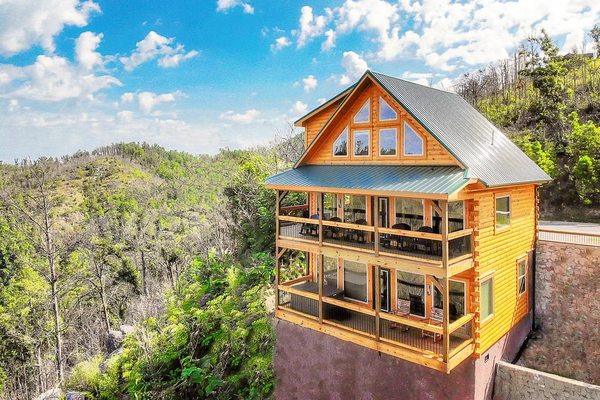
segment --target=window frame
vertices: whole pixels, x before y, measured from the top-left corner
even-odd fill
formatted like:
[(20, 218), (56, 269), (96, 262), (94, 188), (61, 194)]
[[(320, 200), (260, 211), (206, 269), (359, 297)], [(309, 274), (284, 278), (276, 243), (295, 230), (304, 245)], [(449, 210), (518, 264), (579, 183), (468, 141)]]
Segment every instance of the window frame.
[(427, 288), (428, 288), (427, 282), (427, 278), (426, 274), (416, 272), (406, 271), (396, 269), (395, 277), (396, 283), (395, 281), (396, 289), (395, 298), (394, 302), (397, 307), (397, 302), (399, 298), (398, 293), (399, 288), (398, 279), (398, 273), (406, 273), (421, 276), (423, 279), (423, 292), (424, 312), (423, 316), (416, 314), (410, 313), (409, 316), (423, 319), (427, 319), (428, 312), (427, 308), (428, 300)]
[[(379, 157), (386, 158), (397, 158), (399, 154), (398, 143), (398, 129), (395, 127), (382, 127), (378, 129), (378, 153)], [(395, 149), (395, 154), (391, 155), (389, 154), (385, 155), (381, 153), (382, 149), (381, 144), (381, 132), (384, 131), (394, 131)]]
[[(371, 114), (371, 98), (369, 97), (361, 106), (356, 113), (352, 116), (352, 120), (351, 120), (353, 124), (366, 124), (370, 123), (372, 119)], [(365, 106), (366, 104), (368, 112), (368, 117), (366, 121), (356, 121), (357, 116)]]
[[(450, 282), (459, 283), (463, 285), (464, 289), (463, 309), (465, 314), (460, 317), (469, 314), (469, 303), (467, 300), (469, 293), (469, 284), (467, 280), (459, 279), (449, 279)], [(431, 285), (431, 303), (433, 307), (435, 301), (436, 291), (439, 292), (439, 291), (432, 282)], [(454, 322), (453, 320), (449, 322)], [(443, 298), (442, 301), (443, 303)]]
[[(369, 304), (369, 263), (363, 263), (356, 261), (349, 260), (343, 259), (342, 262), (342, 289), (344, 293), (344, 298), (349, 300), (353, 302), (357, 302), (363, 304)], [(365, 287), (366, 289), (366, 301), (361, 300), (346, 296), (345, 291), (345, 282), (346, 262), (348, 261), (353, 262), (364, 265), (366, 269), (365, 279), (366, 279)]]
[[(503, 194), (501, 195), (496, 195), (494, 199), (494, 210), (495, 218), (494, 223), (495, 230), (501, 230), (511, 227), (512, 200), (510, 194)], [(497, 203), (499, 199), (503, 199), (504, 198), (508, 198), (508, 211), (498, 211)], [(504, 215), (508, 215), (508, 224), (502, 225), (498, 225), (498, 212)]]
[[(480, 313), (481, 323), (482, 324), (492, 319), (495, 315), (495, 277), (492, 272), (481, 279), (479, 285), (480, 293), (483, 294), (482, 288), (483, 284), (487, 282), (491, 282), (491, 313), (484, 318)], [(480, 308), (482, 307), (483, 301), (483, 297), (481, 294), (480, 301)]]
[[(528, 289), (527, 284), (528, 286), (528, 255), (526, 254), (516, 260), (517, 274), (516, 272), (517, 278), (517, 295), (519, 298), (527, 295)], [(525, 274), (521, 275), (520, 268), (520, 264), (523, 262), (525, 265), (524, 273)], [(523, 292), (520, 291), (521, 287), (521, 282), (522, 278), (524, 281), (524, 288)]]
[[(349, 154), (350, 134), (350, 130), (348, 125), (347, 124), (338, 135), (332, 144), (332, 157), (337, 158), (348, 158), (350, 153)], [(344, 155), (336, 155), (335, 151), (335, 147), (336, 143), (343, 133), (346, 132), (346, 154)]]
[[(426, 156), (426, 140), (412, 125), (407, 122), (409, 121), (404, 121), (403, 125), (402, 134), (402, 153), (403, 157), (417, 158)], [(406, 127), (409, 127), (414, 133), (417, 137), (421, 139), (421, 154), (406, 154)]]
[[(353, 129), (352, 132), (352, 147), (353, 145), (352, 157), (357, 158), (367, 158), (371, 156), (371, 134), (372, 134), (370, 129)], [(366, 132), (368, 136), (367, 154), (365, 155), (357, 155), (356, 152), (356, 133), (358, 132)]]
[[(398, 112), (381, 96), (379, 96), (378, 103), (379, 101), (378, 108), (378, 119), (380, 122), (397, 121), (398, 119)], [(382, 103), (382, 102), (386, 104), (395, 114), (395, 117), (392, 119), (386, 118), (388, 119), (384, 119), (381, 117)]]

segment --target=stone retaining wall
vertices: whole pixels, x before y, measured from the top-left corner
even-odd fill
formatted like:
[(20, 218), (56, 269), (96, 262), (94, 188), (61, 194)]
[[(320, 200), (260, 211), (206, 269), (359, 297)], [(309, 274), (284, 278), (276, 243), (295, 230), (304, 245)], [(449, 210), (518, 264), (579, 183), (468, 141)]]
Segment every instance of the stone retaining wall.
[(536, 253), (535, 317), (539, 329), (528, 343), (519, 363), (528, 367), (591, 383), (600, 385), (600, 311), (600, 247), (585, 246), (552, 242), (539, 241)]
[(600, 399), (600, 386), (597, 386), (520, 366), (514, 365), (501, 361), (497, 363), (496, 379), (494, 391), (494, 400), (545, 400), (550, 399), (563, 400)]

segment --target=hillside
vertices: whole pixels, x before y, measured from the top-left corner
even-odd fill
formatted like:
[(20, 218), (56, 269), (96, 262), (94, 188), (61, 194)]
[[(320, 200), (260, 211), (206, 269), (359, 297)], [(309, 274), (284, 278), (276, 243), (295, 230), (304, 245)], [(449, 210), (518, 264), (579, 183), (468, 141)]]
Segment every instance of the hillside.
[(587, 221), (600, 221), (600, 60), (589, 54), (577, 54), (559, 55), (557, 46), (543, 31), (540, 36), (531, 38), (523, 44), (513, 58), (498, 62), (476, 72), (464, 75), (459, 81), (455, 89), (495, 124), (502, 129), (535, 161), (555, 180), (541, 189), (541, 217), (549, 219)]
[[(215, 156), (195, 156), (144, 144), (117, 144), (57, 159), (42, 159), (17, 165), (0, 165), (0, 370), (0, 399), (31, 398), (62, 383), (62, 387), (87, 393), (91, 399), (140, 398), (268, 398), (274, 382), (271, 366), (272, 334), (265, 307), (264, 295), (273, 278), (272, 256), (274, 195), (262, 187), (264, 177), (288, 166), (298, 140), (294, 139), (247, 151), (223, 150)], [(107, 335), (124, 324), (133, 325), (134, 333), (127, 336), (122, 352), (108, 356), (105, 346)]]

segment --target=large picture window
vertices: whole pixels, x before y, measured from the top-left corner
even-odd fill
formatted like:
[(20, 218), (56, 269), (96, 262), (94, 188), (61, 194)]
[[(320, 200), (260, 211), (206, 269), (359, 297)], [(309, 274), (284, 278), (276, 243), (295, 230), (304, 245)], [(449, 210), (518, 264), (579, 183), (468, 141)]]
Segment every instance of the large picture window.
[(343, 208), (344, 214), (344, 222), (355, 223), (360, 220), (366, 220), (367, 211), (366, 202), (366, 196), (354, 195), (344, 195), (344, 204)]
[[(466, 284), (461, 281), (450, 280), (450, 290), (449, 294), (450, 306), (450, 321), (452, 322), (465, 315), (466, 311)], [(433, 305), (434, 307), (443, 309), (443, 297), (440, 291), (433, 285), (434, 290)]]
[(354, 133), (354, 156), (369, 156), (370, 138), (370, 130), (355, 130)]
[(496, 198), (496, 227), (499, 228), (505, 227), (510, 225), (510, 196), (502, 196)]
[(494, 277), (489, 277), (481, 282), (481, 319), (483, 321), (493, 316), (494, 312), (494, 290), (493, 286), (494, 282)]
[(379, 156), (395, 156), (397, 153), (397, 130), (394, 128), (388, 128), (384, 129), (379, 129)]
[(423, 226), (423, 200), (403, 198), (395, 198), (395, 211), (396, 215), (395, 220), (395, 224), (403, 223), (409, 226), (411, 230), (416, 230)]
[(370, 100), (367, 100), (360, 109), (355, 115), (353, 121), (355, 123), (366, 123), (370, 121)]
[(420, 156), (424, 155), (424, 144), (423, 140), (408, 123), (404, 122), (404, 155), (409, 156)]
[[(465, 225), (465, 216), (464, 201), (457, 201), (455, 202), (448, 202), (448, 228), (449, 232), (453, 232), (463, 230)], [(441, 218), (432, 206), (433, 223), (433, 227), (434, 231), (438, 233), (441, 232)]]
[(334, 193), (324, 193), (322, 202), (323, 204), (323, 215), (324, 219), (329, 220), (334, 217), (337, 217), (337, 195)]
[(333, 144), (333, 155), (339, 157), (348, 155), (348, 128), (346, 127), (340, 134)]
[(409, 300), (410, 302), (410, 313), (417, 316), (425, 317), (425, 276), (402, 271), (397, 271), (396, 275), (397, 277), (397, 295), (398, 299)]
[(359, 301), (364, 302), (368, 301), (367, 269), (367, 264), (344, 260), (344, 296)]
[(333, 257), (324, 256), (324, 285), (329, 286), (338, 287), (338, 268), (337, 270), (338, 259)]
[(379, 101), (379, 120), (382, 121), (389, 121), (396, 120), (397, 118), (397, 114), (395, 110), (382, 98), (380, 96)]

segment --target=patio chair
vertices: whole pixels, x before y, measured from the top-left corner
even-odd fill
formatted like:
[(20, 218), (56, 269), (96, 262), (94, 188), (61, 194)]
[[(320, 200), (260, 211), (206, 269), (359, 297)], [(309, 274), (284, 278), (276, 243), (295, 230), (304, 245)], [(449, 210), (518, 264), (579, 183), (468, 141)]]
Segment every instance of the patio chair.
[[(423, 251), (430, 254), (433, 254), (433, 244), (431, 239), (416, 238), (414, 242), (415, 248), (418, 250)], [(433, 228), (432, 228), (428, 226), (423, 226), (418, 229), (418, 232), (430, 233), (434, 233)]]
[[(356, 241), (366, 243), (367, 241), (368, 235), (369, 233), (365, 231), (358, 230), (354, 230), (353, 237), (356, 237)], [(366, 219), (359, 219), (355, 221), (355, 224), (360, 225), (364, 225), (366, 226), (368, 224)]]
[[(444, 309), (436, 307), (431, 308), (430, 316), (427, 323), (438, 326), (443, 326), (444, 314)], [(422, 337), (432, 337), (434, 342), (441, 340), (443, 335), (441, 334), (425, 330), (422, 330)]]
[[(412, 238), (399, 235), (391, 235), (392, 239), (391, 241), (391, 245), (398, 248), (398, 250), (401, 250), (412, 247)], [(403, 223), (397, 223), (392, 226), (392, 229), (405, 230), (411, 231), (410, 225)]]
[[(397, 301), (397, 305), (396, 309), (392, 311), (393, 315), (401, 317), (409, 317), (411, 309), (410, 311), (411, 304), (410, 300), (406, 300), (398, 297)], [(409, 330), (409, 327), (400, 323), (392, 322), (390, 326), (391, 328), (395, 328), (400, 327), (403, 332)]]
[(312, 236), (319, 236), (318, 225), (319, 215), (318, 213), (310, 216), (310, 220), (311, 219), (317, 220), (315, 224), (309, 224), (309, 234)]
[[(324, 234), (330, 238), (339, 238), (343, 237), (341, 228), (340, 228), (333, 226), (324, 226)], [(335, 222), (341, 222), (341, 219), (338, 217), (333, 217), (328, 221)]]
[[(306, 223), (302, 223), (300, 231), (300, 235), (309, 235), (310, 233), (310, 224)], [(308, 210), (304, 210), (302, 214), (302, 218), (309, 218), (309, 212)]]

